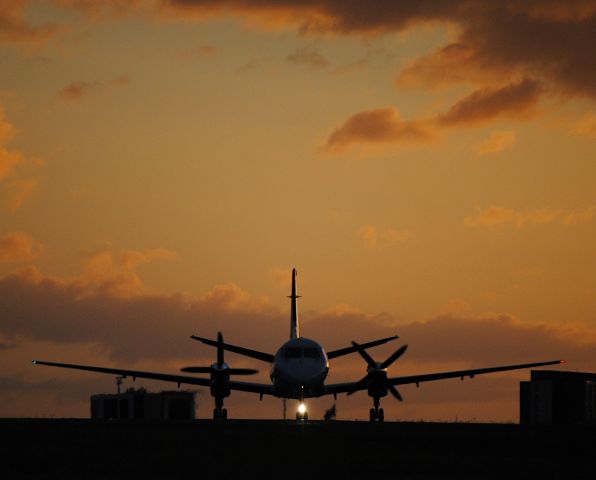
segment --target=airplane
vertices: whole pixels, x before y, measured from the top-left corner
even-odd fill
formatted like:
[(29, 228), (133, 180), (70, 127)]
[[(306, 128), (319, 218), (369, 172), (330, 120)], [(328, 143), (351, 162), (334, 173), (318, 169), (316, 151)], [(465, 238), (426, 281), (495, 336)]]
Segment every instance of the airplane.
[[(191, 335), (192, 339), (217, 348), (216, 362), (207, 367), (185, 367), (180, 370), (189, 373), (209, 373), (209, 379), (185, 375), (151, 372), (34, 360), (33, 364), (89, 371), (135, 378), (146, 378), (184, 384), (209, 387), (215, 403), (213, 419), (227, 419), (227, 410), (224, 406), (224, 401), (234, 390), (255, 393), (262, 399), (264, 395), (300, 401), (295, 420), (309, 420), (304, 399), (332, 395), (337, 399), (337, 395), (343, 393), (349, 395), (366, 390), (374, 403), (369, 412), (370, 422), (384, 422), (384, 410), (380, 406), (380, 399), (390, 394), (400, 401), (404, 401), (396, 386), (414, 384), (451, 378), (473, 378), (477, 375), (565, 363), (559, 360), (423, 374), (395, 377), (388, 377), (387, 368), (405, 353), (407, 345), (400, 347), (383, 362), (377, 362), (368, 354), (367, 349), (395, 340), (397, 335), (360, 344), (353, 341), (351, 346), (327, 352), (318, 342), (301, 336), (297, 311), (296, 270), (293, 268), (290, 301), (290, 339), (280, 346), (275, 355), (224, 342), (222, 332), (218, 333), (217, 340)], [(330, 369), (329, 360), (352, 353), (358, 353), (367, 363), (366, 375), (358, 381), (330, 384), (324, 384)], [(232, 368), (224, 361), (224, 350), (265, 362), (270, 365), (270, 383), (243, 382), (229, 379), (233, 375), (250, 375), (258, 372), (254, 369)]]

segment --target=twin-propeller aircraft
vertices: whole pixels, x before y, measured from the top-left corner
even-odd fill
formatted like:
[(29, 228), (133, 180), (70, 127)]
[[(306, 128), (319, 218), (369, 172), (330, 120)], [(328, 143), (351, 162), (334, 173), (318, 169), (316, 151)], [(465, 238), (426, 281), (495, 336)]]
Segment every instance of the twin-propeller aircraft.
[[(292, 275), (290, 339), (279, 348), (275, 355), (226, 343), (220, 332), (216, 341), (196, 336), (190, 337), (217, 348), (217, 361), (208, 367), (185, 367), (182, 372), (209, 374), (209, 378), (200, 378), (192, 376), (100, 367), (33, 360), (34, 364), (90, 371), (123, 376), (153, 379), (177, 383), (210, 387), (210, 391), (215, 401), (213, 419), (227, 418), (227, 411), (223, 400), (235, 390), (259, 394), (261, 398), (266, 395), (287, 399), (295, 399), (301, 401), (295, 417), (299, 420), (309, 419), (304, 400), (308, 398), (345, 393), (349, 395), (364, 389), (373, 400), (373, 406), (370, 410), (370, 422), (384, 422), (384, 412), (379, 400), (391, 393), (398, 401), (403, 399), (395, 386), (460, 377), (472, 377), (476, 375), (564, 363), (559, 360), (445, 372), (397, 377), (388, 377), (387, 370), (407, 349), (407, 345), (400, 347), (383, 362), (377, 362), (368, 354), (367, 349), (399, 338), (394, 336), (360, 344), (352, 341), (352, 346), (327, 352), (316, 341), (301, 337), (297, 312), (296, 273), (294, 268)], [(357, 381), (331, 384), (324, 384), (329, 371), (329, 360), (356, 352), (367, 362), (366, 376)], [(232, 381), (230, 376), (255, 374), (257, 370), (242, 368), (233, 368), (224, 362), (224, 350), (256, 359), (270, 364), (271, 384)]]

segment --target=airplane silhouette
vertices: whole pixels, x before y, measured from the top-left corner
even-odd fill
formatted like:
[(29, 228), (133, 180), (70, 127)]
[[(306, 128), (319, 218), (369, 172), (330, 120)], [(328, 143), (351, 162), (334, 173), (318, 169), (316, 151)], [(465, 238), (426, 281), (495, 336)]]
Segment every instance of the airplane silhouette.
[[(327, 352), (316, 341), (300, 336), (297, 308), (296, 272), (293, 268), (292, 275), (290, 328), (290, 339), (279, 348), (275, 355), (231, 344), (225, 343), (221, 331), (216, 340), (192, 335), (191, 338), (217, 348), (216, 362), (208, 367), (184, 367), (181, 371), (191, 373), (208, 373), (210, 378), (201, 378), (192, 376), (131, 370), (33, 360), (33, 364), (90, 371), (136, 378), (146, 378), (183, 384), (208, 386), (215, 401), (213, 419), (227, 419), (227, 410), (224, 406), (224, 399), (234, 390), (259, 394), (261, 399), (265, 394), (286, 399), (295, 399), (301, 401), (296, 416), (296, 420), (308, 420), (304, 399), (333, 394), (335, 400), (340, 393), (351, 395), (356, 392), (366, 390), (373, 401), (373, 406), (370, 410), (370, 422), (384, 422), (384, 410), (380, 406), (380, 399), (391, 393), (399, 401), (404, 400), (395, 386), (452, 378), (472, 378), (476, 375), (564, 363), (560, 360), (473, 369), (395, 377), (388, 377), (387, 368), (405, 353), (407, 345), (400, 347), (383, 362), (377, 362), (367, 353), (367, 349), (398, 339), (397, 335), (360, 344), (352, 341), (352, 346)], [(329, 371), (329, 360), (352, 353), (357, 353), (367, 362), (367, 374), (358, 381), (330, 384), (324, 384)], [(232, 368), (223, 361), (225, 350), (269, 363), (271, 383), (240, 382), (229, 378), (234, 375), (247, 375), (258, 373), (255, 369)]]

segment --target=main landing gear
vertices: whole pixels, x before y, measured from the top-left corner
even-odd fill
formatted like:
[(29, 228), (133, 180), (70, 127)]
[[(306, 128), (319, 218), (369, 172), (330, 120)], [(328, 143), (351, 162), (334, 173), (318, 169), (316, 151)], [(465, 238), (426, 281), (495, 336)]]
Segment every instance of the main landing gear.
[(370, 408), (370, 421), (371, 423), (377, 421), (380, 423), (384, 423), (384, 412), (383, 408), (380, 408), (380, 400), (377, 396), (374, 399), (374, 408)]
[(213, 419), (227, 419), (227, 409), (225, 408), (214, 408), (213, 413)]
[(223, 419), (223, 420), (227, 419), (227, 409), (223, 407), (223, 397), (216, 397), (215, 400), (215, 407), (213, 411), (213, 418), (214, 420), (219, 419)]

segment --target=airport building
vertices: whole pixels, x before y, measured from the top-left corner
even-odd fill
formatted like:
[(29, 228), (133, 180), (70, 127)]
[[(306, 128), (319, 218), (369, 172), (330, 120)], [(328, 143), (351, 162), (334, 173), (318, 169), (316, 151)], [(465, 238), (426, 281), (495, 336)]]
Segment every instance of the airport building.
[(139, 419), (162, 420), (190, 420), (195, 419), (195, 403), (194, 392), (188, 391), (166, 391), (151, 393), (142, 388), (137, 390), (131, 388), (122, 393), (110, 394), (98, 394), (91, 396), (91, 419)]
[(590, 373), (540, 370), (532, 370), (531, 375), (531, 381), (520, 381), (520, 424), (538, 424), (542, 425), (557, 424), (596, 424), (596, 374)]

